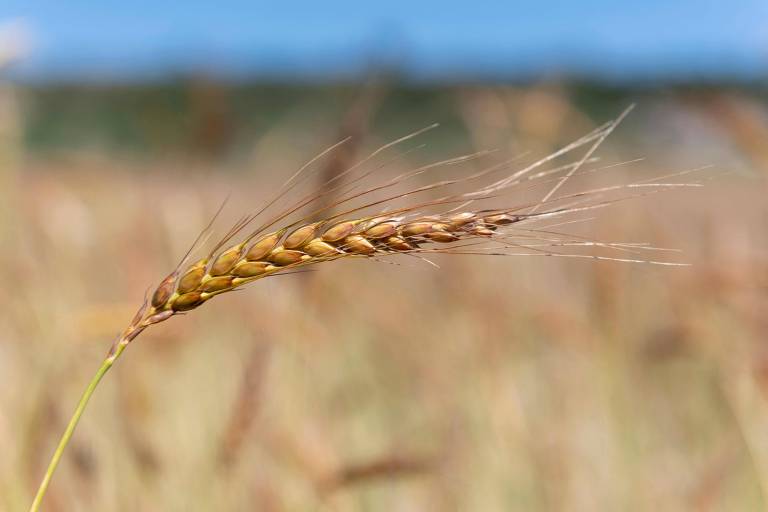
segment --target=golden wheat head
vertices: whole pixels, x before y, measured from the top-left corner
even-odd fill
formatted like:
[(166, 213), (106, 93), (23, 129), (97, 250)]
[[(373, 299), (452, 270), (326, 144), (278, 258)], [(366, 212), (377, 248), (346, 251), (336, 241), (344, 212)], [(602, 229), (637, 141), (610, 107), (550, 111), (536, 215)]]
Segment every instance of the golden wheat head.
[[(372, 159), (386, 150), (425, 131), (416, 132), (381, 147), (356, 164), (325, 182), (315, 191), (292, 203), (284, 199), (310, 174), (305, 172), (311, 165), (346, 141), (330, 147), (298, 170), (263, 208), (239, 220), (202, 258), (190, 263), (190, 257), (208, 233), (213, 221), (203, 230), (177, 266), (146, 298), (128, 326), (114, 342), (100, 368), (83, 395), (53, 457), (30, 510), (37, 512), (53, 473), (87, 403), (98, 383), (131, 341), (150, 326), (195, 309), (218, 295), (230, 292), (259, 279), (297, 271), (315, 264), (354, 258), (378, 260), (395, 255), (407, 255), (425, 259), (429, 254), (536, 255), (585, 258), (677, 265), (636, 256), (638, 251), (659, 249), (640, 244), (603, 242), (560, 232), (555, 228), (585, 219), (559, 219), (564, 216), (601, 208), (630, 197), (642, 196), (680, 186), (699, 186), (695, 183), (667, 183), (656, 179), (565, 194), (560, 192), (566, 181), (606, 168), (584, 169), (595, 160), (593, 154), (626, 113), (548, 156), (518, 170), (510, 170), (516, 159), (494, 164), (464, 178), (438, 181), (394, 193), (396, 188), (438, 167), (460, 164), (486, 156), (485, 152), (462, 156), (423, 166), (374, 187), (359, 188), (373, 170), (362, 171)], [(507, 201), (505, 194), (531, 183), (551, 185), (541, 199), (511, 206), (487, 207), (488, 201)], [(602, 248), (631, 254), (623, 258), (568, 252), (568, 248)], [(570, 163), (546, 169), (548, 163), (580, 148), (587, 148), (583, 155)], [(256, 229), (249, 228), (255, 220), (284, 202), (288, 206), (264, 220)], [(466, 186), (477, 183), (469, 192), (448, 194), (452, 185)], [(411, 201), (412, 197), (437, 191), (440, 197)], [(288, 222), (298, 212), (306, 213), (301, 219)], [(484, 180), (501, 173), (501, 177), (483, 185)], [(394, 207), (396, 201), (407, 200), (406, 206)], [(387, 210), (368, 213), (379, 206)]]

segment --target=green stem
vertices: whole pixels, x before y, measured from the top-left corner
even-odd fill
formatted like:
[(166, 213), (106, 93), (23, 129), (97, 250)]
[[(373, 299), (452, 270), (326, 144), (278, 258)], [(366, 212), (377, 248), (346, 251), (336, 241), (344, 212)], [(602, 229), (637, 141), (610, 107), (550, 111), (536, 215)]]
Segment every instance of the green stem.
[(83, 413), (86, 407), (88, 402), (101, 380), (124, 350), (127, 345), (126, 343), (119, 343), (115, 351), (104, 360), (101, 366), (88, 385), (81, 398), (51, 459), (45, 474), (39, 486), (38, 490), (30, 508), (28, 512), (38, 512), (53, 475)]

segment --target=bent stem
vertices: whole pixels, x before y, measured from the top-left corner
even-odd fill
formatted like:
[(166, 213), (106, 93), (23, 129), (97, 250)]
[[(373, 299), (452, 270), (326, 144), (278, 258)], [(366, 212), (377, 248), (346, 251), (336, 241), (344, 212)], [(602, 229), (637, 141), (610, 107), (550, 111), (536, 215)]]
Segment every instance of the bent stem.
[(101, 380), (124, 350), (128, 343), (121, 342), (116, 345), (115, 350), (106, 357), (85, 390), (68, 424), (50, 461), (45, 474), (40, 484), (34, 499), (30, 507), (29, 512), (38, 512), (53, 475), (84, 411), (90, 399)]

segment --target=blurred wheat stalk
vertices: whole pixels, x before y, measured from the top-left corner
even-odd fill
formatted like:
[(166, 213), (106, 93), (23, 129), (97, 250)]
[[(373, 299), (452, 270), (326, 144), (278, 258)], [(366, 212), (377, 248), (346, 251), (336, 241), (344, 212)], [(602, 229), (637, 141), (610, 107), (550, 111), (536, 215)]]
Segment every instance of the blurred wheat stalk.
[[(401, 191), (398, 187), (433, 170), (487, 158), (488, 152), (465, 155), (419, 167), (382, 184), (362, 188), (363, 181), (386, 163), (366, 168), (378, 156), (433, 127), (413, 133), (381, 147), (347, 169), (330, 177), (316, 190), (292, 202), (287, 199), (316, 170), (313, 165), (348, 142), (348, 138), (320, 153), (295, 173), (263, 208), (240, 219), (202, 258), (190, 264), (190, 256), (204, 244), (221, 209), (200, 234), (174, 270), (146, 298), (128, 326), (116, 340), (84, 393), (55, 451), (29, 511), (39, 510), (54, 472), (96, 387), (133, 339), (149, 327), (196, 308), (216, 296), (233, 291), (246, 284), (270, 276), (304, 271), (308, 265), (356, 257), (379, 261), (393, 255), (405, 255), (426, 260), (430, 254), (459, 254), (509, 256), (537, 255), (673, 265), (677, 263), (644, 258), (638, 252), (662, 250), (645, 244), (603, 242), (561, 232), (558, 227), (583, 221), (573, 215), (599, 209), (625, 199), (698, 184), (660, 181), (669, 177), (558, 195), (567, 181), (612, 167), (591, 167), (594, 152), (630, 110), (552, 154), (520, 169), (512, 170), (516, 158), (493, 164), (462, 178), (436, 181)], [(487, 202), (533, 185), (547, 185), (547, 191), (540, 199), (509, 207), (485, 207)], [(585, 147), (583, 155), (572, 162), (550, 168), (545, 165)], [(250, 231), (246, 231), (257, 219), (283, 204), (287, 205)], [(448, 193), (454, 184), (464, 188), (478, 182), (469, 192)], [(628, 253), (625, 257), (596, 254), (596, 249)], [(443, 195), (413, 201), (412, 196), (437, 192)], [(408, 205), (397, 207), (394, 202), (407, 199)], [(388, 209), (371, 214), (364, 213), (382, 207)], [(343, 205), (343, 212), (330, 214)], [(591, 253), (575, 252), (586, 248)], [(294, 215), (302, 217), (289, 223)]]

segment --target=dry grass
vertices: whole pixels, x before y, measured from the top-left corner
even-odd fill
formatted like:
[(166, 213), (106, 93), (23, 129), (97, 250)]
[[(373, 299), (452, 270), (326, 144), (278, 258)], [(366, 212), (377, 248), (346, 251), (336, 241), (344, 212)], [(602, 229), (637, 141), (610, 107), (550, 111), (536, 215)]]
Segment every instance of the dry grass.
[[(618, 206), (586, 228), (575, 224), (569, 235), (611, 240), (639, 239), (684, 248), (691, 268), (667, 269), (607, 262), (434, 256), (440, 270), (409, 260), (399, 267), (363, 260), (357, 264), (319, 266), (311, 281), (300, 275), (264, 280), (240, 297), (225, 297), (187, 317), (149, 329), (97, 396), (52, 487), (46, 510), (245, 510), (326, 509), (535, 510), (725, 510), (761, 508), (768, 455), (760, 440), (766, 418), (763, 371), (765, 240), (759, 235), (765, 213), (759, 187), (732, 179), (691, 196), (655, 197)], [(130, 297), (138, 297), (183, 251), (227, 191), (218, 179), (168, 168), (149, 174), (80, 161), (71, 167), (30, 163), (17, 168), (13, 227), (4, 231), (17, 249), (2, 251), (3, 264), (0, 423), (0, 509), (23, 509), (71, 404), (61, 396), (75, 397), (117, 326), (131, 313)], [(241, 176), (243, 194), (233, 194), (229, 210), (247, 211), (255, 199), (249, 191), (275, 190), (284, 177)], [(644, 165), (612, 170), (617, 181), (626, 183), (660, 174)], [(549, 182), (517, 205), (540, 199), (556, 182)], [(584, 190), (602, 187), (592, 173)], [(120, 208), (115, 208), (114, 190), (120, 190)], [(394, 175), (410, 170), (398, 163)]]

